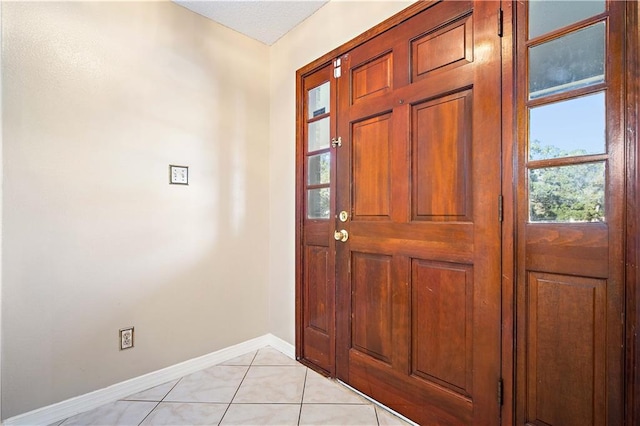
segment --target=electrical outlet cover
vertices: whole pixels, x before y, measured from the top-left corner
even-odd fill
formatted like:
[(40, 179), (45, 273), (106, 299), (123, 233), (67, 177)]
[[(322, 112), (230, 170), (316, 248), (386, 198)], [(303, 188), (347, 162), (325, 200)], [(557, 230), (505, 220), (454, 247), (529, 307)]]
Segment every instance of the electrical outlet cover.
[(120, 335), (120, 350), (128, 349), (133, 348), (134, 344), (134, 327), (130, 327), (128, 328), (120, 329), (119, 333)]
[(188, 185), (188, 167), (186, 166), (170, 165), (170, 184)]

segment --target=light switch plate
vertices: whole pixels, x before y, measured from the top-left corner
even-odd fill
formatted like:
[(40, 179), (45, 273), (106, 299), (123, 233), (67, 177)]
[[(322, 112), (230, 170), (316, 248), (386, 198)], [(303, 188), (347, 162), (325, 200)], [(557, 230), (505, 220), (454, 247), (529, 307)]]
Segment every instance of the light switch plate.
[(170, 184), (175, 184), (188, 185), (188, 167), (184, 166), (170, 165)]

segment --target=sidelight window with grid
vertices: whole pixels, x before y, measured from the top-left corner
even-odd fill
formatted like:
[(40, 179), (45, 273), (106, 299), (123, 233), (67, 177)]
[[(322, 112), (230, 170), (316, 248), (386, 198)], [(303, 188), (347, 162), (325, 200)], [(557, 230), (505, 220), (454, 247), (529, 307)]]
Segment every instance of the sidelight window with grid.
[(330, 144), (330, 83), (328, 81), (308, 91), (306, 122), (306, 182), (306, 214), (308, 219), (330, 219), (330, 167), (331, 163)]
[(606, 50), (608, 17), (606, 1), (579, 1), (557, 2), (535, 0), (529, 2), (527, 53), (528, 88), (527, 107), (528, 148), (526, 165), (528, 178), (529, 222), (572, 223), (603, 222), (607, 219), (605, 197), (608, 153), (607, 144), (606, 111), (608, 82)]

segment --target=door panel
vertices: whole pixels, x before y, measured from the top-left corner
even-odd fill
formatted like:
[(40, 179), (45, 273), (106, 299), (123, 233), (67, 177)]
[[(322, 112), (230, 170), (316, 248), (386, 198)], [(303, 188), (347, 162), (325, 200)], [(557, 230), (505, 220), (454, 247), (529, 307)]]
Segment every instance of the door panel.
[(473, 285), (472, 281), (473, 273), (472, 268), (468, 265), (438, 263), (412, 259), (412, 311), (416, 313), (412, 317), (412, 374), (447, 388), (466, 397), (470, 396), (472, 384), (472, 325)]
[[(347, 223), (335, 222), (336, 228), (348, 230), (349, 239), (336, 245), (336, 278), (338, 315), (337, 332), (337, 377), (422, 424), (497, 424), (500, 415), (496, 393), (500, 370), (500, 225), (497, 202), (500, 191), (500, 41), (496, 29), (499, 2), (473, 2), (441, 2), (341, 57), (343, 72), (338, 81), (338, 132), (344, 143), (337, 151), (337, 211), (345, 210), (351, 214)], [(482, 55), (474, 51), (482, 47)]]
[(353, 290), (352, 303), (352, 341), (351, 345), (353, 349), (385, 363), (390, 363), (392, 356), (392, 337), (393, 333), (392, 302), (391, 257), (386, 255), (352, 252), (352, 282), (351, 286)]
[(551, 425), (580, 424), (605, 424), (604, 391), (606, 378), (602, 363), (606, 357), (606, 281), (602, 280), (561, 275), (529, 272), (528, 332), (529, 370), (531, 375), (528, 385), (528, 419)]
[(393, 57), (390, 52), (370, 61), (352, 70), (352, 82), (353, 86), (352, 97), (352, 103), (361, 102), (374, 96), (382, 96), (392, 90), (392, 79)]
[(452, 68), (473, 62), (473, 22), (472, 15), (467, 15), (441, 28), (426, 34), (412, 41), (412, 82), (417, 81), (435, 71), (446, 71)]
[(353, 203), (353, 215), (355, 220), (365, 217), (376, 217), (380, 219), (390, 219), (391, 193), (391, 170), (390, 165), (391, 143), (391, 114), (387, 114), (354, 124), (352, 140), (353, 152), (353, 180), (354, 184)]
[[(518, 188), (516, 320), (516, 423), (532, 425), (622, 425), (623, 410), (624, 310), (623, 264), (624, 194), (623, 83), (624, 2), (593, 1), (587, 9), (578, 2), (531, 2), (517, 5), (519, 23), (517, 68), (518, 146)], [(560, 20), (546, 18), (552, 15), (563, 16)]]
[(297, 281), (297, 334), (296, 357), (316, 369), (326, 374), (335, 374), (335, 243), (330, 212), (335, 210), (335, 156), (331, 152), (330, 138), (335, 132), (335, 85), (332, 80), (332, 66), (324, 66), (304, 79), (298, 95), (304, 99), (304, 107), (298, 111), (298, 122), (303, 124), (301, 135), (302, 143), (298, 145), (297, 159), (298, 167), (297, 186), (297, 203), (299, 207), (297, 238), (300, 244), (297, 254), (298, 258)]
[(328, 251), (326, 247), (313, 246), (309, 245), (306, 250), (305, 281), (308, 283), (307, 288), (305, 311), (308, 318), (306, 322), (310, 327), (325, 335), (329, 334), (329, 327), (330, 319), (327, 313), (328, 306), (323, 303), (314, 303), (314, 301), (326, 301), (328, 297), (328, 279), (327, 275), (328, 257)]
[[(472, 107), (471, 90), (459, 94), (451, 95), (415, 105), (413, 109), (412, 149), (414, 161), (412, 169), (412, 181), (414, 190), (412, 196), (413, 220), (446, 220), (467, 221), (471, 220), (470, 211), (472, 198), (470, 176), (467, 172), (470, 167), (471, 129)], [(447, 163), (447, 167), (441, 166)]]

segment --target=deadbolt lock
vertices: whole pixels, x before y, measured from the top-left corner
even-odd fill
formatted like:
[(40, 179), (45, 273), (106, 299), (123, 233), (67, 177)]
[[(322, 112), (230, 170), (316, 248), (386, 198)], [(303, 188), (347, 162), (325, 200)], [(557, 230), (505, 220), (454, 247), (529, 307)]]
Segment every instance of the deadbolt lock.
[(345, 222), (347, 221), (349, 216), (347, 211), (341, 211), (339, 214), (339, 219), (341, 222)]
[(337, 241), (345, 242), (348, 240), (349, 236), (347, 231), (345, 230), (336, 230), (334, 233), (334, 239)]

